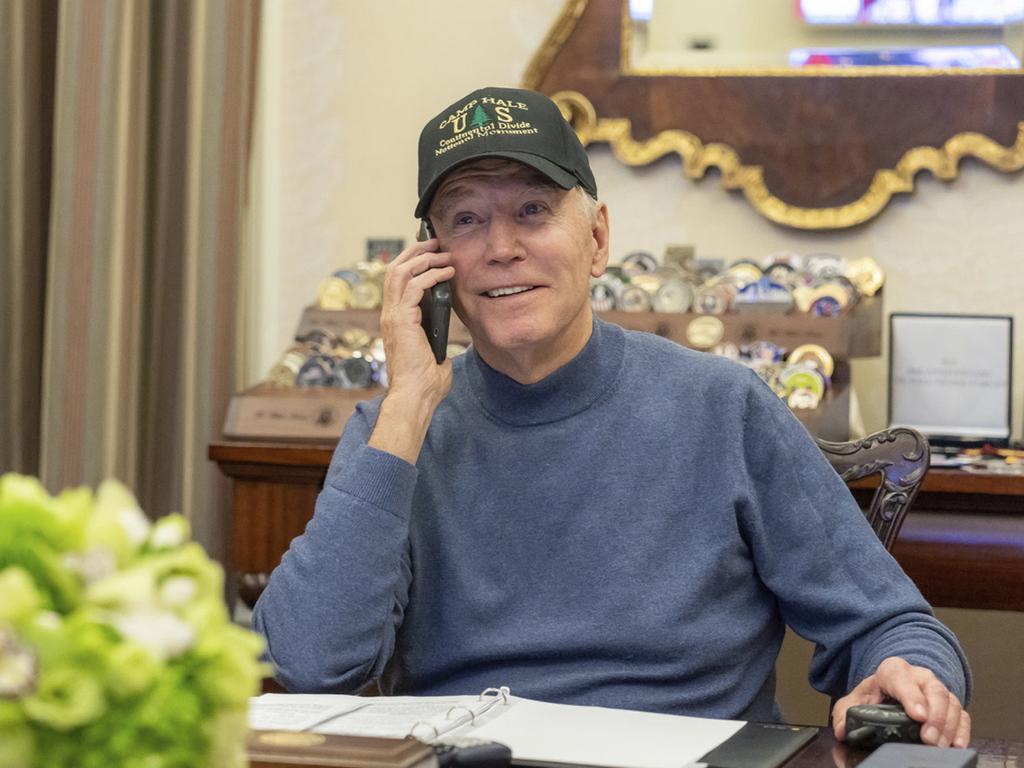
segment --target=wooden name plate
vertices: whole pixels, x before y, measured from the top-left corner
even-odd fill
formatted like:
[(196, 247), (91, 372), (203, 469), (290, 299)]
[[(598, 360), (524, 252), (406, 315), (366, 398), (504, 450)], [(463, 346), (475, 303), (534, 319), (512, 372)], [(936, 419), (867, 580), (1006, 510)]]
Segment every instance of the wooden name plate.
[(332, 443), (337, 441), (345, 424), (358, 402), (370, 400), (384, 393), (384, 389), (339, 389), (327, 388), (289, 389), (260, 385), (231, 397), (224, 425), (224, 437), (233, 440), (296, 440)]
[(251, 768), (289, 768), (293, 766), (309, 766), (327, 768), (437, 768), (437, 759), (430, 745), (411, 739), (397, 739), (282, 731), (251, 731), (246, 745)]

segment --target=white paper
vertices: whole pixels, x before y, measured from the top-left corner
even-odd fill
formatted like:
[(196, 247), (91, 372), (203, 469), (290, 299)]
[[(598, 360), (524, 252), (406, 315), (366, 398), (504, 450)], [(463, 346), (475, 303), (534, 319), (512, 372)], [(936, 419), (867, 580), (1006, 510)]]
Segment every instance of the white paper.
[(511, 748), (514, 759), (566, 763), (614, 768), (678, 768), (693, 763), (734, 734), (745, 724), (741, 721), (704, 719), (609, 708), (558, 705), (513, 697), (511, 705), (500, 708), (500, 715), (487, 720), (482, 726), (461, 730), (459, 734), (503, 743)]
[(358, 710), (318, 725), (314, 730), (319, 733), (360, 735), (395, 738), (401, 738), (412, 735), (424, 741), (431, 741), (470, 720), (467, 708), (481, 705), (476, 696), (458, 697), (372, 697), (364, 699), (366, 705)]
[(297, 731), (308, 730), (323, 722), (365, 706), (371, 699), (355, 696), (302, 694), (266, 694), (250, 698), (248, 717), (250, 730), (276, 730)]

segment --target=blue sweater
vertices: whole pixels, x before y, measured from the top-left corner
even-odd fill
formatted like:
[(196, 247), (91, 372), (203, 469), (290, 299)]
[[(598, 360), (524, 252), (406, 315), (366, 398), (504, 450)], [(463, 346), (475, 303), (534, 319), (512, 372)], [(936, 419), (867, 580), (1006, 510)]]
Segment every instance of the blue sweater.
[(453, 389), (436, 412), (416, 466), (367, 446), (380, 402), (362, 403), (345, 428), (310, 524), (285, 555), (255, 609), (255, 626), (265, 635), (278, 678), (291, 691), (353, 692), (376, 679), (389, 694), (468, 694), (501, 684), (528, 698), (703, 716), (769, 720), (776, 716), (774, 668), (785, 624), (816, 643), (809, 679), (822, 692), (842, 695), (891, 655), (928, 667), (964, 702), (969, 694), (969, 671), (959, 645), (874, 535), (847, 489), (787, 407), (754, 375), (738, 364), (680, 347), (666, 340), (595, 321), (593, 336), (577, 358), (539, 383), (524, 386), (488, 367), (473, 350), (455, 360)]

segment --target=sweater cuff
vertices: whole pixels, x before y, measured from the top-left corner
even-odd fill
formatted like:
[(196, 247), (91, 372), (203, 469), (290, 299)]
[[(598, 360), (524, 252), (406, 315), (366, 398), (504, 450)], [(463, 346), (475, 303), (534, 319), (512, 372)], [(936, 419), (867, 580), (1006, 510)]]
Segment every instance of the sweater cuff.
[(418, 471), (415, 466), (392, 454), (363, 444), (357, 450), (340, 459), (336, 457), (326, 480), (327, 484), (339, 491), (350, 495), (405, 520), (409, 518)]

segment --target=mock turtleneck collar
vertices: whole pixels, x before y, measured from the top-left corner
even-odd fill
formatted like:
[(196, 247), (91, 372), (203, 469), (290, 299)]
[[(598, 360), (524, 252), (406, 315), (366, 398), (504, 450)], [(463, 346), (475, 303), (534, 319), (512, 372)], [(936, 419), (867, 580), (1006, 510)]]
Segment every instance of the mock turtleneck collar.
[(592, 336), (577, 356), (545, 378), (533, 384), (524, 385), (490, 367), (472, 347), (467, 351), (466, 369), (470, 389), (484, 411), (493, 418), (511, 425), (526, 426), (549, 423), (570, 417), (590, 407), (616, 384), (622, 366), (624, 335), (622, 329), (594, 318)]

